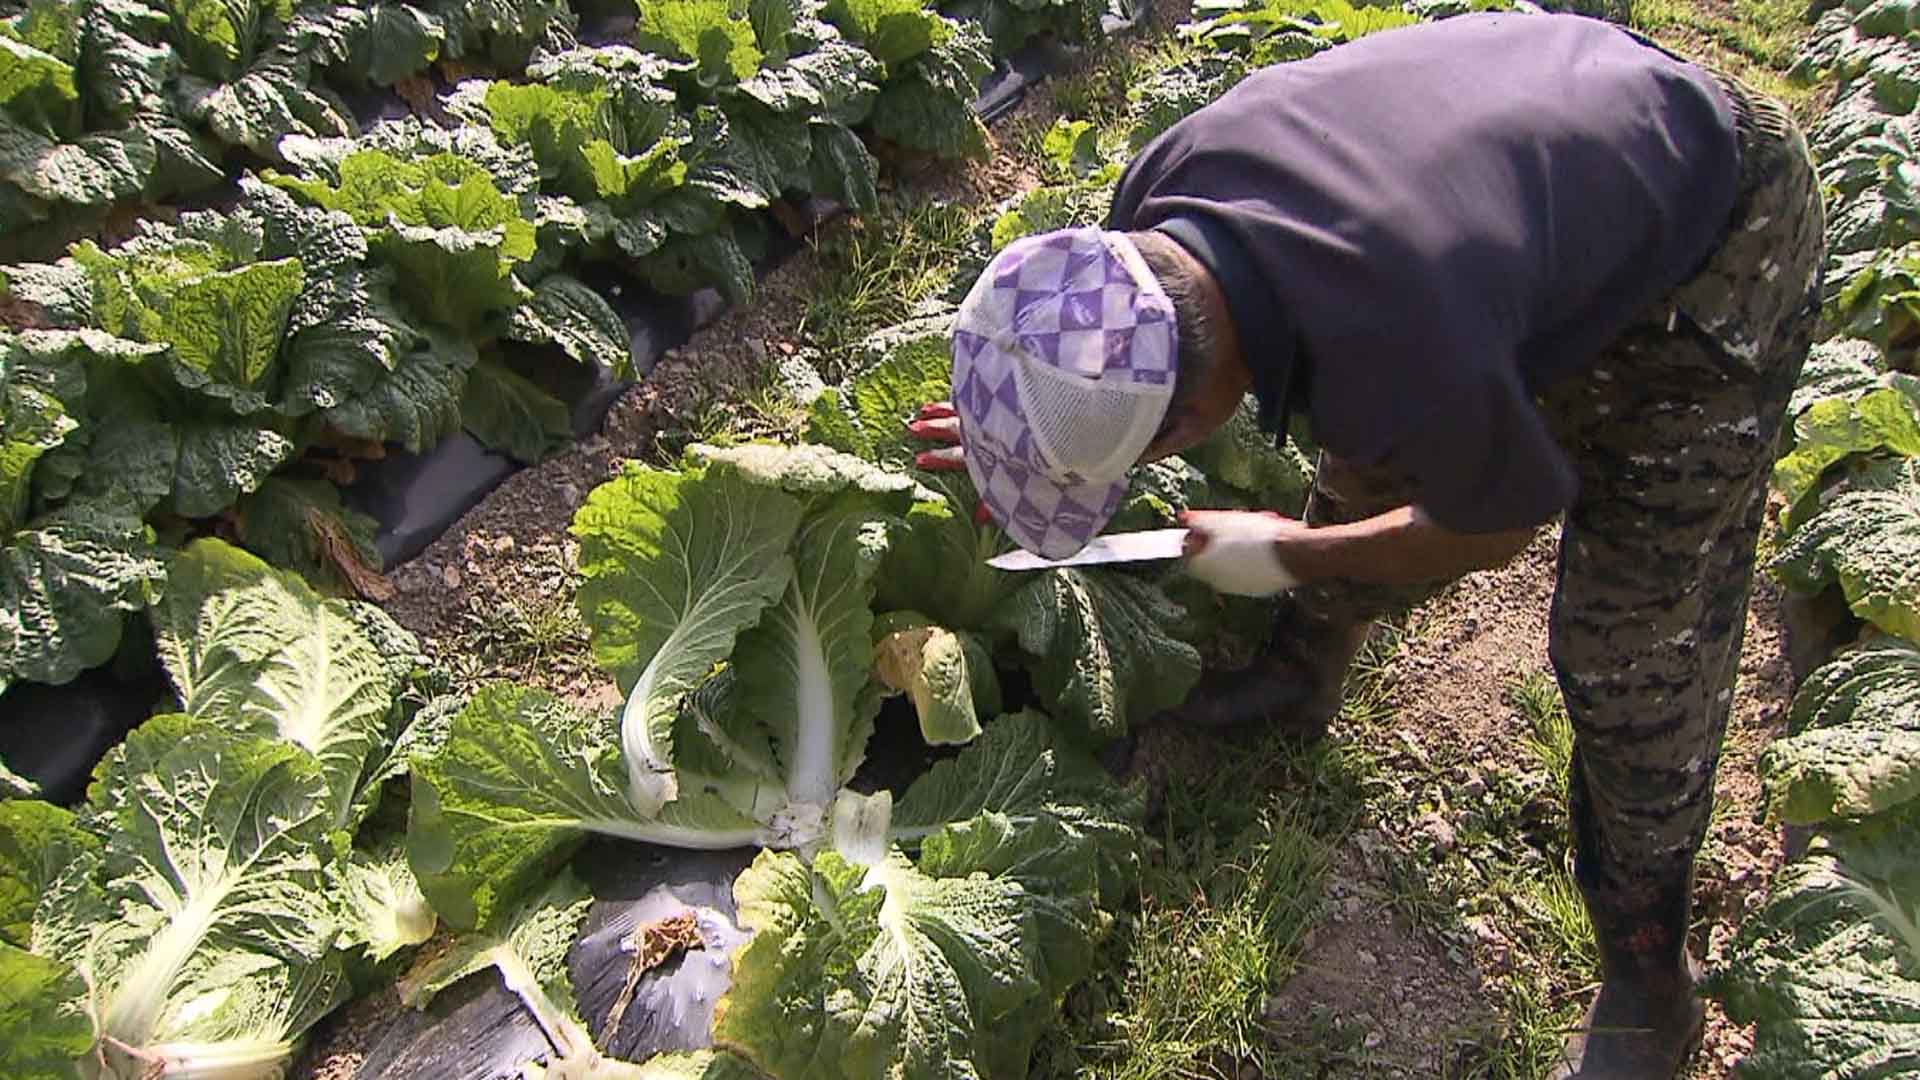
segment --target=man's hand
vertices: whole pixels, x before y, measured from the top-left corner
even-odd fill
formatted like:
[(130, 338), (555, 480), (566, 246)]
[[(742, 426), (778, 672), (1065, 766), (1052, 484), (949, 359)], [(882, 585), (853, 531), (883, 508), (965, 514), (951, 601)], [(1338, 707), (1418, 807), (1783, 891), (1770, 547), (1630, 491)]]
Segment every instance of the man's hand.
[(1289, 589), (1301, 583), (1301, 575), (1291, 568), (1286, 557), (1289, 546), (1306, 541), (1307, 525), (1272, 512), (1191, 510), (1180, 513), (1178, 521), (1190, 530), (1183, 553), (1187, 573), (1222, 593), (1249, 596), (1269, 596)]
[[(916, 437), (944, 445), (938, 449), (919, 452), (915, 457), (915, 466), (932, 471), (960, 471), (965, 469), (964, 449), (960, 444), (960, 421), (951, 403), (944, 401), (923, 405), (914, 419), (908, 423), (908, 431)], [(976, 525), (985, 525), (992, 521), (991, 515), (984, 501), (977, 501), (973, 516)]]
[(920, 452), (915, 458), (916, 466), (933, 471), (957, 471), (965, 468), (958, 416), (950, 402), (943, 401), (923, 405), (915, 419), (908, 424), (908, 430), (914, 436), (932, 442), (943, 444), (942, 448)]

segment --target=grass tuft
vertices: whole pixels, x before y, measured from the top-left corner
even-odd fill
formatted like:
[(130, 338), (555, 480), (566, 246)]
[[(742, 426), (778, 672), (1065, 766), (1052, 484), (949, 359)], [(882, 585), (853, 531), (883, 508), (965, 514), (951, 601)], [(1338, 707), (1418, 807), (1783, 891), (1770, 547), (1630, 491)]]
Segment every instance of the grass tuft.
[[(963, 206), (930, 202), (910, 206), (892, 205), (867, 218), (850, 220), (817, 241), (814, 249), (823, 275), (803, 315), (799, 333), (832, 362), (866, 335), (912, 317), (919, 306), (945, 292), (955, 267), (973, 239), (978, 219), (976, 212)], [(825, 371), (828, 381), (836, 381), (845, 372)]]
[(1531, 672), (1516, 679), (1508, 688), (1507, 696), (1509, 704), (1518, 711), (1527, 728), (1521, 742), (1546, 771), (1552, 790), (1566, 792), (1570, 776), (1574, 734), (1571, 720), (1554, 679), (1542, 672)]
[(1632, 0), (1624, 23), (1693, 60), (1715, 66), (1762, 93), (1783, 100), (1803, 123), (1811, 120), (1817, 90), (1790, 82), (1785, 75), (1808, 32), (1807, 5), (1799, 0), (1732, 0), (1723, 3), (1700, 0)]
[(1537, 879), (1531, 890), (1531, 897), (1547, 954), (1561, 970), (1574, 977), (1597, 972), (1599, 959), (1592, 926), (1582, 896), (1569, 868), (1562, 866)]
[(1129, 960), (1117, 990), (1121, 1008), (1077, 1048), (1079, 1075), (1107, 1080), (1156, 1080), (1163, 1077), (1236, 1078), (1248, 1065), (1269, 1076), (1274, 1055), (1262, 1019), (1265, 1000), (1290, 973), (1318, 903), (1333, 851), (1283, 799), (1268, 799), (1249, 825), (1229, 842), (1216, 845), (1168, 826), (1165, 837), (1170, 863), (1150, 879), (1142, 894), (1139, 915), (1127, 926)]
[(1555, 999), (1543, 985), (1516, 978), (1510, 982), (1502, 1005), (1507, 1029), (1484, 1065), (1484, 1074), (1497, 1080), (1534, 1080), (1547, 1075), (1560, 1062), (1565, 1036), (1578, 1025), (1584, 1010), (1581, 1004), (1569, 999)]
[[(1265, 1004), (1295, 971), (1308, 931), (1317, 922), (1334, 854), (1354, 833), (1366, 802), (1365, 778), (1378, 767), (1360, 742), (1328, 738), (1308, 747), (1275, 735), (1234, 741), (1186, 735), (1182, 740), (1203, 763), (1171, 771), (1164, 801), (1150, 827), (1160, 840), (1143, 881), (1138, 913), (1123, 920), (1108, 944), (1110, 975), (1079, 990), (1068, 1001), (1069, 1027), (1043, 1046), (1031, 1075), (1089, 1080), (1231, 1080), (1250, 1075), (1273, 1077), (1299, 1075), (1300, 1037), (1275, 1038)], [(1345, 717), (1373, 718), (1389, 709), (1387, 681), (1408, 633), (1396, 624), (1381, 629), (1363, 650), (1348, 681)], [(1309, 1051), (1318, 1061), (1361, 1061), (1363, 1031), (1323, 1017)]]
[(791, 444), (800, 441), (808, 420), (807, 409), (777, 381), (777, 372), (771, 364), (759, 369), (751, 385), (722, 388), (700, 387), (691, 401), (674, 413), (669, 423), (655, 433), (645, 460), (663, 467), (674, 467), (693, 444), (728, 446), (759, 439)]
[(588, 651), (588, 632), (573, 600), (579, 575), (563, 551), (536, 551), (533, 557), (520, 565), (514, 578), (482, 582), (468, 597), (443, 658), (455, 683), (465, 691), (503, 675), (524, 678), (582, 666)]

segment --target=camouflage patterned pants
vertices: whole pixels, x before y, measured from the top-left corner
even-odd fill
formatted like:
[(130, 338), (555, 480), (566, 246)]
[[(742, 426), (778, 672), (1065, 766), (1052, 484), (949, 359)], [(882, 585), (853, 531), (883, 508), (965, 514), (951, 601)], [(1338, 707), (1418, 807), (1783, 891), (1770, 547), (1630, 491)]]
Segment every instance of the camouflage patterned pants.
[[(1549, 651), (1577, 735), (1570, 795), (1578, 876), (1599, 916), (1616, 915), (1644, 935), (1654, 912), (1684, 911), (1692, 860), (1704, 835), (1741, 646), (1758, 536), (1779, 425), (1808, 348), (1817, 315), (1823, 227), (1818, 185), (1801, 135), (1781, 106), (1722, 79), (1736, 105), (1743, 158), (1742, 192), (1729, 232), (1703, 269), (1646, 312), (1584, 373), (1551, 387), (1539, 401), (1579, 473), (1580, 493), (1564, 518)], [(1323, 455), (1305, 518), (1315, 524), (1357, 520), (1406, 503), (1406, 488), (1396, 478)], [(1395, 590), (1334, 581), (1297, 592), (1290, 617), (1334, 625), (1404, 609), (1435, 594), (1444, 583)]]

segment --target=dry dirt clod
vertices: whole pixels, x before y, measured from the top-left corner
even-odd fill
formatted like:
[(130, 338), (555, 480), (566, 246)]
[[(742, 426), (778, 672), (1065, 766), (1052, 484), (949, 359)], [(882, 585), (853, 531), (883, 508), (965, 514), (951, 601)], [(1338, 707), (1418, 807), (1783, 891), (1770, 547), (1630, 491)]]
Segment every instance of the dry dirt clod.
[(44, 309), (39, 304), (14, 296), (0, 297), (0, 324), (16, 330), (51, 328), (52, 323), (46, 318)]
[(1457, 836), (1454, 826), (1437, 813), (1430, 813), (1422, 818), (1417, 826), (1417, 831), (1429, 841), (1436, 853), (1443, 854), (1453, 849)]

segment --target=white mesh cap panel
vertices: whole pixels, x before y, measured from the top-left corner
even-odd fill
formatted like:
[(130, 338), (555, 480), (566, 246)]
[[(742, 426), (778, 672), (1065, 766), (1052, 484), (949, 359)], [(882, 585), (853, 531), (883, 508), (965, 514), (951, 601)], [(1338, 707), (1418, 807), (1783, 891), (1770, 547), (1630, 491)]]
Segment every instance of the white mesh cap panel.
[(1123, 477), (1148, 447), (1165, 414), (1170, 394), (1163, 388), (1089, 380), (1039, 364), (1021, 364), (1014, 370), (1031, 432), (1040, 450), (1057, 468), (1093, 481), (1111, 481)]
[(1057, 559), (1079, 550), (1104, 527), (1124, 501), (1127, 473), (1146, 449), (1165, 414), (1176, 372), (1176, 329), (1171, 304), (1125, 235), (1083, 226), (1015, 240), (994, 258), (957, 312), (953, 334), (953, 395), (969, 474), (992, 516), (1022, 547)]

